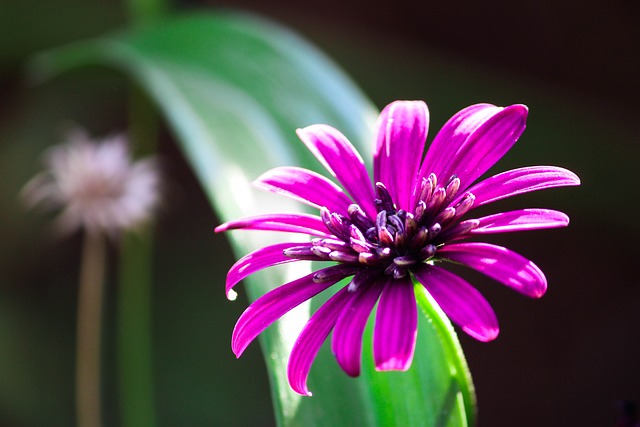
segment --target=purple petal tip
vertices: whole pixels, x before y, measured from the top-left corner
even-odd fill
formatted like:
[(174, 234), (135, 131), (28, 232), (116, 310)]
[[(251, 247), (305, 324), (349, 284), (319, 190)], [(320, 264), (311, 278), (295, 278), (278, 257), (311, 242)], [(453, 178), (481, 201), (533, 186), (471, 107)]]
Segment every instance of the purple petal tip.
[(407, 371), (411, 366), (412, 359), (400, 358), (392, 358), (382, 363), (376, 364), (375, 368), (377, 372), (388, 371)]
[(481, 331), (466, 327), (462, 326), (463, 331), (475, 339), (482, 342), (489, 342), (494, 340), (498, 337), (499, 333), (499, 328), (489, 328), (481, 330)]

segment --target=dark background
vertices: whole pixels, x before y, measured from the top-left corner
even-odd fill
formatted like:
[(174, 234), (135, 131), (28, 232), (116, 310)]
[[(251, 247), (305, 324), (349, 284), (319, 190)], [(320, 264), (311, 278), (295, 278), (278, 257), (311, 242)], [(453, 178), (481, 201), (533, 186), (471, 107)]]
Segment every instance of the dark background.
[[(549, 207), (568, 212), (572, 221), (570, 228), (491, 238), (533, 259), (549, 277), (549, 292), (540, 300), (529, 300), (474, 275), (472, 280), (493, 305), (501, 322), (501, 336), (487, 345), (460, 335), (477, 390), (480, 426), (616, 426), (622, 403), (640, 401), (639, 337), (640, 287), (637, 271), (639, 155), (637, 126), (639, 3), (634, 1), (496, 2), (344, 2), (240, 1), (228, 2), (183, 1), (181, 8), (237, 7), (275, 19), (316, 43), (346, 70), (380, 108), (396, 98), (425, 99), (432, 114), (432, 133), (459, 109), (476, 102), (525, 103), (530, 107), (528, 128), (518, 145), (499, 164), (497, 170), (533, 164), (557, 164), (577, 172), (584, 184), (579, 188), (550, 190), (499, 204), (496, 208)], [(0, 425), (19, 426), (69, 425), (73, 417), (73, 364), (76, 272), (81, 240), (79, 236), (60, 242), (46, 238), (46, 218), (23, 211), (16, 201), (17, 190), (38, 168), (37, 153), (59, 136), (60, 125), (71, 119), (99, 135), (125, 126), (126, 83), (117, 75), (94, 70), (69, 76), (40, 87), (27, 86), (22, 72), (25, 59), (38, 50), (122, 27), (127, 20), (121, 5), (115, 1), (19, 1), (0, 4), (0, 405)], [(272, 419), (266, 377), (257, 345), (237, 362), (228, 347), (231, 329), (246, 301), (227, 302), (221, 290), (225, 272), (232, 260), (223, 237), (211, 233), (217, 221), (166, 130), (159, 146), (174, 184), (171, 201), (158, 222), (154, 330), (157, 401), (162, 425), (268, 425)], [(109, 416), (115, 418), (114, 379), (107, 379)], [(112, 369), (113, 354), (107, 354), (107, 372)], [(107, 331), (114, 311), (109, 305)]]

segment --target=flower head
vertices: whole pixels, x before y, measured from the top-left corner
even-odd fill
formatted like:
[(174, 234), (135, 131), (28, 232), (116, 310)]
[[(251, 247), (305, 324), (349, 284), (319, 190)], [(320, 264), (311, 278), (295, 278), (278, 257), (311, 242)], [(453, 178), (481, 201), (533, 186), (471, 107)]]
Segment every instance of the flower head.
[(423, 159), (429, 119), (427, 105), (420, 101), (395, 101), (383, 110), (378, 120), (375, 138), (372, 182), (362, 159), (350, 142), (338, 130), (326, 125), (315, 125), (298, 130), (299, 137), (345, 190), (323, 176), (309, 170), (292, 167), (280, 167), (267, 172), (255, 181), (259, 187), (293, 198), (319, 209), (319, 215), (295, 214), (268, 214), (231, 221), (217, 227), (216, 231), (247, 229), (303, 233), (315, 237), (308, 243), (280, 243), (257, 250), (240, 259), (228, 272), (226, 287), (227, 294), (243, 278), (266, 267), (294, 261), (330, 261), (332, 265), (279, 287), (256, 300), (240, 317), (233, 332), (232, 350), (239, 357), (252, 340), (268, 326), (291, 309), (346, 278), (351, 280), (314, 313), (296, 341), (289, 360), (288, 376), (291, 387), (300, 394), (310, 394), (305, 383), (312, 363), (322, 343), (333, 329), (332, 350), (341, 368), (352, 377), (360, 374), (362, 335), (369, 316), (377, 302), (373, 342), (374, 361), (377, 370), (406, 370), (411, 366), (417, 335), (417, 311), (413, 282), (419, 282), (453, 322), (469, 335), (481, 341), (491, 341), (498, 335), (499, 327), (494, 311), (481, 294), (463, 279), (445, 268), (449, 262), (466, 265), (527, 296), (540, 298), (548, 287), (545, 276), (535, 264), (509, 249), (487, 243), (465, 242), (467, 238), (496, 233), (568, 226), (569, 219), (564, 213), (546, 209), (524, 209), (475, 218), (467, 218), (473, 209), (500, 199), (540, 189), (580, 184), (578, 177), (568, 170), (550, 166), (527, 167), (504, 172), (472, 185), (512, 147), (524, 130), (528, 109), (521, 104), (503, 108), (487, 104), (474, 105), (464, 109), (451, 118), (437, 134)]
[(83, 131), (76, 129), (70, 133), (67, 142), (53, 147), (47, 151), (45, 159), (46, 170), (35, 177), (24, 187), (23, 195), (30, 206), (42, 205), (51, 209), (62, 209), (56, 224), (60, 232), (71, 232), (79, 228), (83, 228), (90, 232), (105, 233), (113, 236), (123, 229), (131, 229), (148, 219), (159, 202), (159, 184), (160, 180), (155, 161), (151, 158), (132, 163), (125, 135), (119, 135), (107, 138), (97, 143), (92, 141)]

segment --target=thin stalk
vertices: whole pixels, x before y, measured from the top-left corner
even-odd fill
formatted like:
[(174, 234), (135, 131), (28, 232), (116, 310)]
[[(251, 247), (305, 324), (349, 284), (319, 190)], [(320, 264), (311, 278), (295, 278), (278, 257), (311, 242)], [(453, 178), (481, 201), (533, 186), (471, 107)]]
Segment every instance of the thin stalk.
[(105, 243), (102, 235), (87, 231), (85, 233), (81, 263), (78, 302), (77, 336), (76, 375), (76, 400), (77, 422), (79, 427), (101, 427), (101, 382), (100, 378), (101, 364), (101, 345), (103, 306), (105, 263)]
[(156, 425), (154, 401), (152, 362), (152, 306), (151, 302), (152, 288), (151, 268), (152, 254), (152, 240), (149, 232), (139, 234), (127, 233), (123, 238), (121, 249), (119, 284), (117, 303), (117, 320), (118, 324), (117, 337), (118, 354), (119, 404), (121, 415), (121, 425), (125, 427), (151, 427)]

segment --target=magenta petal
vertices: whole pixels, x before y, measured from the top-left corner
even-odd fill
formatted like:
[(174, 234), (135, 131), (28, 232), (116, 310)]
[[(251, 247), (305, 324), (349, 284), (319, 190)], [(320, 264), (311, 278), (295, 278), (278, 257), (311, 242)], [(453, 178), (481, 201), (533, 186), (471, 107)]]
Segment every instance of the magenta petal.
[(454, 156), (450, 160), (437, 177), (445, 183), (451, 176), (456, 175), (460, 180), (460, 192), (465, 189), (499, 160), (513, 145), (524, 131), (528, 112), (527, 107), (523, 105), (512, 105), (501, 110), (489, 118), (472, 132)]
[(306, 382), (312, 364), (323, 343), (331, 331), (344, 307), (352, 296), (345, 286), (317, 310), (307, 323), (297, 339), (290, 356), (287, 369), (287, 374), (290, 385), (294, 391), (302, 395), (310, 396), (311, 394), (308, 389)]
[(344, 135), (337, 130), (327, 125), (313, 125), (302, 129), (298, 129), (297, 134), (309, 149), (344, 187), (354, 200), (369, 216), (373, 220), (378, 212), (373, 204), (374, 194), (370, 179), (363, 160), (357, 151)]
[(416, 343), (417, 327), (417, 309), (412, 282), (408, 274), (404, 279), (389, 279), (382, 293), (377, 310), (375, 322), (373, 344), (375, 366), (378, 371), (398, 370), (405, 371), (411, 366)]
[(382, 291), (384, 284), (384, 280), (379, 280), (368, 286), (362, 286), (352, 292), (353, 295), (339, 317), (335, 326), (332, 339), (332, 350), (336, 357), (338, 363), (347, 374), (354, 377), (360, 375), (362, 344), (362, 338), (365, 327), (372, 310)]
[(496, 280), (529, 297), (539, 298), (544, 294), (547, 288), (547, 282), (543, 273), (534, 263), (520, 255), (504, 247), (483, 243), (462, 243), (446, 245), (438, 250), (438, 255), (458, 263), (464, 264)]
[(477, 219), (479, 223), (478, 227), (470, 231), (469, 234), (488, 234), (541, 229), (563, 227), (569, 225), (569, 217), (565, 214), (558, 211), (546, 209), (524, 209), (500, 213), (491, 215)]
[[(474, 207), (481, 206), (499, 200), (513, 196), (543, 189), (565, 186), (575, 186), (580, 184), (580, 179), (572, 172), (563, 168), (551, 166), (535, 166), (533, 167), (526, 167), (508, 171), (498, 174), (480, 182), (467, 190), (475, 196)], [(454, 205), (462, 199), (464, 192), (450, 204)]]
[(325, 225), (320, 217), (313, 215), (298, 213), (293, 214), (266, 214), (242, 218), (224, 223), (215, 228), (215, 232), (222, 232), (235, 229), (262, 230), (301, 233), (321, 237), (333, 237), (328, 233)]
[(265, 329), (287, 312), (326, 289), (345, 277), (347, 275), (339, 276), (335, 275), (332, 279), (319, 282), (313, 280), (315, 275), (324, 270), (320, 270), (296, 280), (280, 286), (264, 295), (255, 301), (245, 310), (236, 323), (232, 337), (232, 350), (238, 358), (250, 343)]
[(499, 330), (497, 319), (493, 310), (486, 300), (474, 287), (458, 276), (444, 269), (429, 265), (423, 265), (413, 271), (418, 281), (424, 286), (448, 317), (468, 334), (477, 340), (485, 342), (493, 340), (498, 336)]
[(440, 180), (449, 179), (442, 176), (442, 172), (447, 164), (456, 154), (469, 135), (475, 131), (482, 123), (503, 109), (490, 104), (477, 104), (468, 107), (455, 114), (442, 128), (435, 137), (427, 152), (419, 174), (418, 181), (427, 176), (431, 173), (435, 173)]
[(374, 153), (374, 182), (382, 182), (387, 188), (398, 208), (410, 211), (411, 207), (409, 205), (413, 187), (419, 167), (426, 140), (429, 122), (429, 112), (425, 103), (421, 101), (395, 101), (387, 106), (382, 112), (378, 120), (376, 131)]
[(228, 298), (231, 290), (238, 282), (250, 275), (260, 270), (268, 267), (293, 261), (297, 261), (297, 259), (285, 256), (282, 252), (286, 249), (302, 246), (300, 242), (291, 242), (285, 243), (277, 244), (261, 248), (246, 255), (237, 261), (230, 269), (227, 275), (225, 290)]
[(307, 204), (315, 208), (326, 207), (333, 212), (338, 212), (346, 216), (348, 215), (348, 207), (352, 202), (342, 190), (334, 183), (325, 177), (314, 172), (306, 169), (294, 167), (279, 167), (270, 170), (259, 177), (255, 182), (257, 186), (272, 192), (284, 195)]

